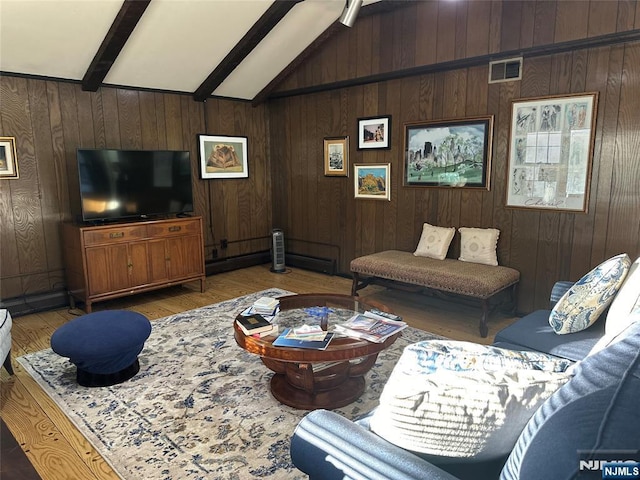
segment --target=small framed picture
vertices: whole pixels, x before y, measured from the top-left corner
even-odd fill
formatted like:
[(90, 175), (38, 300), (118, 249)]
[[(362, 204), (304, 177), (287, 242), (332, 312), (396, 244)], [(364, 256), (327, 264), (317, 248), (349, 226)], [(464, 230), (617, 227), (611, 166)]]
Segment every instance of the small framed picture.
[(15, 179), (19, 177), (16, 150), (15, 137), (0, 137), (0, 179)]
[(248, 141), (247, 137), (241, 136), (230, 136), (210, 135), (198, 134), (199, 150), (199, 154), (201, 166), (201, 179), (232, 178), (248, 178)]
[(384, 200), (391, 201), (390, 191), (391, 187), (390, 174), (390, 163), (386, 164), (358, 164), (354, 165), (354, 186), (355, 198), (367, 199)]
[(348, 155), (349, 139), (348, 135), (343, 137), (328, 137), (324, 138), (324, 176), (348, 176), (349, 166)]
[(379, 116), (375, 117), (358, 118), (358, 150), (377, 149), (389, 149), (391, 146), (391, 116)]

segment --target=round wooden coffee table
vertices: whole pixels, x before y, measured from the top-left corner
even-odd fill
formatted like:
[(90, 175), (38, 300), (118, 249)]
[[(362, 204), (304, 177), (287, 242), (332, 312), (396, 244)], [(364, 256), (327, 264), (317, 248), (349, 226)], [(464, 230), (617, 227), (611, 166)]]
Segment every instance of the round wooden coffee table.
[[(401, 331), (381, 343), (375, 343), (359, 339), (335, 336), (325, 350), (305, 349), (273, 346), (276, 335), (259, 338), (245, 335), (234, 320), (234, 336), (238, 345), (249, 352), (259, 355), (263, 363), (275, 373), (271, 380), (271, 390), (274, 397), (282, 403), (296, 408), (309, 410), (321, 408), (331, 409), (347, 405), (354, 401), (363, 393), (365, 386), (364, 376), (375, 363), (378, 353), (388, 347), (400, 336)], [(332, 331), (332, 325), (346, 320), (355, 313), (374, 308), (389, 312), (388, 308), (380, 303), (346, 295), (332, 294), (302, 294), (280, 297), (280, 312), (273, 323), (279, 325), (281, 334), (285, 328), (314, 323), (314, 317), (305, 310), (314, 307), (328, 307), (330, 311), (328, 318), (328, 331)]]

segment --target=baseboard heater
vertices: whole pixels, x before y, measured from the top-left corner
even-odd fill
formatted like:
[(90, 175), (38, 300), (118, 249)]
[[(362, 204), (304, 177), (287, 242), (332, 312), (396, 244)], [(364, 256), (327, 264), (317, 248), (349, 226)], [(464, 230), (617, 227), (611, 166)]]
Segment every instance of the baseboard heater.
[(336, 271), (336, 260), (334, 259), (322, 258), (286, 252), (285, 257), (287, 266), (296, 267), (319, 272), (331, 275), (335, 275)]
[(16, 317), (29, 314), (61, 308), (69, 305), (69, 298), (65, 290), (45, 293), (28, 295), (13, 298), (0, 301), (0, 308), (6, 309), (10, 312), (12, 317)]
[(255, 252), (249, 254), (225, 258), (206, 262), (205, 267), (205, 273), (207, 276), (215, 274), (267, 263), (271, 263), (271, 256), (270, 251)]

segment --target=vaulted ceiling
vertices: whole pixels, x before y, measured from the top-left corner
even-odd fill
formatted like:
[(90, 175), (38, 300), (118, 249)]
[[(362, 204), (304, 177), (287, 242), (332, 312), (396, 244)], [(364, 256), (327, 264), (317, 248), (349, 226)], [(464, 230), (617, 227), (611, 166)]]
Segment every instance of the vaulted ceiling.
[[(333, 32), (348, 27), (337, 22), (346, 5), (345, 0), (53, 0), (0, 0), (0, 73), (38, 76), (82, 82), (83, 90), (94, 91), (103, 85), (192, 93), (195, 100), (201, 101), (211, 96), (251, 100), (266, 98), (289, 71)], [(360, 16), (391, 8), (398, 3), (385, 0), (365, 0)]]

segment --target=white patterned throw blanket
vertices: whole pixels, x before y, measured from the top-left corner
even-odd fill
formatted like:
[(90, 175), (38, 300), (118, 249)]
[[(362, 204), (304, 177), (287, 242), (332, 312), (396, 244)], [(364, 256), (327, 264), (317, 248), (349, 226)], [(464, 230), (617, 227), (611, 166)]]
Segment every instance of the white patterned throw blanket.
[[(255, 478), (293, 479), (306, 478), (290, 463), (289, 442), (295, 426), (307, 412), (282, 405), (270, 395), (269, 382), (272, 374), (257, 357), (242, 350), (234, 341), (232, 323), (236, 315), (262, 296), (280, 296), (292, 293), (278, 289), (269, 289), (252, 294), (152, 321), (152, 332), (140, 356), (140, 371), (133, 379), (121, 384), (103, 388), (84, 388), (75, 383), (75, 366), (49, 349), (19, 357), (18, 361), (56, 403), (119, 475), (124, 479), (165, 480), (225, 479), (240, 480)], [(365, 393), (356, 402), (335, 411), (351, 419), (374, 408), (387, 378), (405, 346), (435, 336), (413, 328), (407, 328), (391, 347), (380, 353), (376, 364), (367, 375)]]

